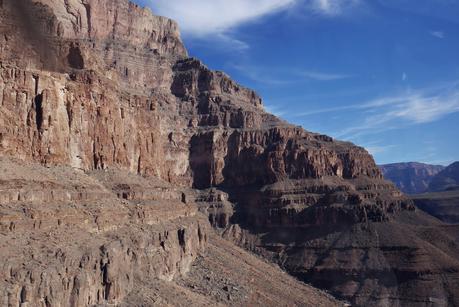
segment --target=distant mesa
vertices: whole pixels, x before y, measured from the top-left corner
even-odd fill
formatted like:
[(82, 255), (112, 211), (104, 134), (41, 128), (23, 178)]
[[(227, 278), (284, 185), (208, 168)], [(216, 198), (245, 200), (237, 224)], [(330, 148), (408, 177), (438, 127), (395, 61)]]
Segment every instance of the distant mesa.
[(445, 169), (445, 167), (440, 165), (433, 165), (415, 162), (409, 162), (407, 163), (397, 163), (382, 165), (379, 166), (385, 178), (391, 181), (403, 192), (407, 194), (416, 194), (423, 193), (429, 190), (429, 186), (433, 178), (439, 173)]
[(385, 178), (393, 182), (402, 191), (407, 194), (411, 194), (415, 204), (418, 208), (445, 222), (455, 224), (459, 223), (459, 162), (455, 162), (447, 167), (436, 165), (432, 165), (414, 162), (409, 163), (398, 163), (383, 165), (380, 166)]
[(459, 162), (455, 162), (446, 168), (433, 177), (429, 185), (428, 190), (432, 192), (438, 192), (450, 190), (459, 190)]
[(444, 169), (432, 178), (426, 193), (412, 196), (417, 207), (445, 222), (450, 223), (459, 224), (459, 162), (455, 162)]

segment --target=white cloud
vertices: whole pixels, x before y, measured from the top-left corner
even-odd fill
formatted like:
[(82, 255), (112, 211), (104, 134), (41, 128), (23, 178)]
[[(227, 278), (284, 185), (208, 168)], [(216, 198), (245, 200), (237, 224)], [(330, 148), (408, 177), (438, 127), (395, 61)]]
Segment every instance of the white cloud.
[(286, 9), (299, 0), (233, 0), (229, 1), (225, 0), (150, 0), (149, 2), (152, 9), (156, 14), (166, 16), (175, 20), (178, 22), (183, 33), (189, 34), (200, 37), (224, 33), (244, 23), (255, 20), (264, 16)]
[(326, 73), (319, 72), (315, 71), (300, 71), (302, 72), (298, 72), (298, 75), (306, 78), (318, 81), (331, 81), (344, 79), (352, 77), (351, 75), (340, 74)]
[(388, 119), (395, 118), (399, 118), (407, 120), (414, 123), (426, 123), (434, 121), (448, 114), (459, 112), (459, 92), (454, 93), (446, 96), (443, 95), (426, 97), (418, 95), (407, 97), (407, 100), (395, 106), (394, 110), (387, 113)]
[(220, 33), (220, 34), (215, 35), (215, 39), (222, 43), (226, 46), (231, 46), (231, 49), (234, 50), (240, 51), (244, 51), (250, 48), (249, 44), (241, 40), (235, 38), (231, 36), (224, 33)]
[(336, 113), (347, 111), (346, 114), (353, 112), (358, 115), (361, 119), (358, 125), (349, 127), (333, 134), (334, 137), (341, 138), (350, 139), (365, 135), (378, 133), (408, 125), (423, 124), (436, 121), (450, 114), (459, 112), (459, 82), (453, 82), (441, 86), (418, 90), (410, 91), (397, 95), (385, 97), (363, 103), (313, 110), (303, 113), (297, 115), (300, 116), (307, 116), (326, 113)]
[(365, 148), (371, 155), (375, 155), (387, 152), (392, 149), (398, 146), (394, 145), (382, 145), (373, 143), (371, 144), (358, 144), (361, 146)]
[(311, 0), (311, 9), (317, 13), (330, 16), (334, 16), (342, 14), (344, 10), (357, 5), (360, 3), (360, 0)]
[(223, 47), (227, 50), (242, 52), (250, 48), (249, 44), (235, 37), (237, 33), (236, 31), (239, 26), (249, 22), (254, 22), (268, 15), (286, 11), (291, 12), (312, 12), (322, 16), (334, 16), (339, 15), (346, 9), (356, 5), (362, 0), (229, 0), (132, 0), (139, 4), (148, 6), (155, 14), (165, 16), (178, 22), (181, 30), (182, 34), (193, 37), (195, 43), (212, 41), (217, 46)]
[(285, 78), (281, 78), (280, 73), (274, 73), (272, 68), (268, 70), (260, 67), (248, 65), (233, 64), (229, 66), (233, 69), (236, 70), (244, 75), (248, 78), (258, 83), (269, 85), (277, 86), (289, 84), (292, 82)]
[(444, 32), (440, 31), (432, 31), (428, 32), (431, 33), (429, 34), (437, 38), (441, 39), (445, 38), (445, 36)]
[(327, 73), (316, 71), (291, 68), (261, 67), (250, 65), (231, 65), (232, 68), (238, 71), (255, 82), (270, 85), (285, 85), (304, 82), (307, 81), (333, 81), (345, 79), (353, 77), (352, 75), (333, 73)]
[(264, 104), (265, 111), (278, 117), (281, 117), (287, 114), (286, 109), (282, 107), (274, 105)]

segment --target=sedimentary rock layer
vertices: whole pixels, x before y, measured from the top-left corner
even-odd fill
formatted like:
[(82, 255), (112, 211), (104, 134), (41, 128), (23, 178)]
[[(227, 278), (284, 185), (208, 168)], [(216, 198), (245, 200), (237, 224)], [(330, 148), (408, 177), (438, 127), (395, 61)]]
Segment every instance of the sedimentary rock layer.
[(392, 181), (402, 192), (409, 194), (416, 194), (423, 193), (427, 191), (430, 183), (435, 176), (445, 168), (444, 166), (423, 164), (423, 163), (412, 162), (410, 163), (398, 163), (383, 165), (380, 166), (381, 171), (386, 179)]
[[(49, 166), (52, 173), (61, 167), (74, 167), (68, 178), (57, 173), (50, 182), (5, 177), (4, 184), (23, 188), (8, 190), (2, 201), (2, 228), (7, 244), (15, 247), (10, 253), (19, 273), (7, 267), (3, 270), (9, 283), (5, 294), (12, 304), (53, 300), (53, 304), (129, 303), (129, 297), (151, 302), (152, 297), (133, 293), (133, 275), (144, 290), (156, 287), (143, 273), (163, 280), (182, 276), (205, 245), (205, 228), (197, 210), (208, 214), (208, 219), (224, 236), (280, 264), (291, 273), (358, 304), (427, 305), (432, 299), (454, 304), (455, 277), (459, 266), (453, 259), (456, 252), (453, 239), (436, 228), (443, 226), (418, 216), (412, 203), (390, 183), (384, 181), (373, 159), (365, 149), (293, 126), (264, 111), (261, 98), (253, 91), (238, 84), (225, 74), (211, 70), (197, 59), (188, 59), (176, 23), (123, 0), (108, 1), (98, 0), (11, 0), (1, 2), (0, 45), (0, 155)], [(441, 247), (427, 248), (428, 258), (439, 260), (434, 270), (416, 265), (425, 247), (440, 238)], [(19, 256), (24, 254), (23, 244), (30, 243), (31, 249), (27, 260), (36, 259), (41, 267), (29, 261), (22, 266)], [(387, 228), (408, 233), (412, 241), (393, 237)], [(416, 223), (432, 227), (435, 235), (422, 237), (426, 233), (415, 227)], [(55, 247), (47, 251), (46, 231), (56, 236)], [(64, 249), (65, 257), (53, 256), (57, 248)], [(31, 233), (29, 227), (43, 227), (39, 234)], [(407, 270), (403, 259), (414, 259)], [(300, 295), (285, 305), (299, 303)], [(157, 292), (164, 288), (164, 283), (157, 283)], [(432, 281), (426, 285), (423, 278), (428, 275)], [(441, 284), (441, 292), (431, 284)], [(60, 274), (46, 273), (47, 268)], [(387, 276), (397, 276), (387, 283)]]

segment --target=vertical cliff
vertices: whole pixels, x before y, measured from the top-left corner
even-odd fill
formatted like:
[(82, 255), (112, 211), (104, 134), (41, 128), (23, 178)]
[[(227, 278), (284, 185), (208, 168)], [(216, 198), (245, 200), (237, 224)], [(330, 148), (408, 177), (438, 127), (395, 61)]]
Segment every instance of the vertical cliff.
[[(124, 0), (109, 1), (99, 0), (13, 0), (1, 2), (0, 46), (0, 156), (20, 158), (21, 163), (39, 163), (53, 169), (72, 167), (67, 176), (86, 183), (81, 187), (73, 181), (65, 183), (80, 194), (74, 198), (66, 189), (60, 194), (49, 187), (67, 179), (64, 173), (44, 183), (11, 177), (5, 181), (22, 182), (23, 187), (8, 193), (1, 226), (12, 246), (20, 246), (14, 235), (21, 225), (43, 225), (43, 235), (51, 228), (57, 237), (55, 247), (76, 237), (82, 227), (85, 236), (64, 251), (48, 258), (45, 246), (39, 253), (40, 270), (24, 265), (17, 272), (8, 265), (3, 268), (10, 283), (5, 295), (11, 305), (39, 301), (45, 306), (70, 302), (75, 306), (121, 302), (135, 292), (133, 278), (149, 289), (145, 274), (166, 280), (183, 275), (205, 247), (207, 230), (195, 202), (224, 237), (266, 257), (298, 277), (358, 304), (427, 305), (433, 298), (447, 304), (458, 301), (452, 294), (457, 287), (457, 248), (450, 234), (444, 231), (443, 226), (415, 211), (413, 204), (393, 184), (386, 182), (371, 156), (365, 149), (293, 126), (264, 111), (261, 98), (253, 91), (238, 84), (222, 72), (212, 71), (197, 59), (189, 59), (180, 38), (176, 23)], [(28, 211), (36, 205), (40, 210), (49, 199), (61, 205), (63, 217), (53, 211), (41, 219)], [(104, 191), (113, 198), (97, 197), (85, 209), (87, 189)], [(44, 190), (54, 191), (33, 194), (30, 205), (24, 193), (36, 183)], [(24, 231), (31, 241), (42, 242), (43, 238)], [(75, 229), (66, 220), (70, 215), (75, 219)], [(12, 257), (22, 252), (18, 248), (11, 252)], [(75, 205), (76, 214), (67, 213)], [(35, 251), (26, 259), (36, 259)], [(86, 254), (77, 244), (89, 249)], [(82, 170), (89, 178), (79, 177)], [(45, 278), (43, 273), (59, 277)], [(53, 226), (45, 227), (48, 219)]]

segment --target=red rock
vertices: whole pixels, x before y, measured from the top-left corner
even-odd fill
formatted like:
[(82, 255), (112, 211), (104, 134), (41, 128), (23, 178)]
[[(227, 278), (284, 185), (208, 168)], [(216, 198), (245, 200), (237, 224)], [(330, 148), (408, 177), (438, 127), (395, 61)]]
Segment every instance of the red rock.
[[(432, 297), (453, 304), (458, 300), (449, 294), (439, 298), (441, 293), (453, 293), (457, 289), (458, 253), (454, 241), (441, 225), (415, 211), (412, 202), (383, 178), (373, 159), (365, 149), (293, 126), (264, 111), (261, 99), (255, 92), (236, 83), (223, 73), (211, 71), (197, 59), (188, 59), (175, 22), (157, 16), (125, 0), (108, 1), (102, 0), (20, 0), (5, 2), (1, 8), (0, 91), (0, 155), (19, 158), (25, 164), (33, 162), (49, 166), (51, 174), (43, 172), (56, 185), (60, 177), (67, 185), (57, 193), (16, 191), (6, 193), (8, 216), (2, 218), (2, 231), (24, 231), (24, 239), (35, 228), (74, 224), (84, 230), (83, 245), (89, 250), (86, 258), (76, 245), (68, 248), (69, 256), (57, 254), (63, 264), (53, 261), (46, 267), (19, 269), (15, 274), (5, 265), (1, 274), (9, 274), (11, 304), (44, 301), (51, 296), (32, 282), (33, 288), (23, 288), (31, 276), (47, 272), (55, 277), (43, 277), (43, 283), (52, 284), (54, 303), (75, 305), (117, 303), (129, 298), (130, 290), (135, 291), (132, 276), (152, 276), (165, 279), (183, 275), (205, 246), (207, 231), (198, 215), (193, 196), (224, 236), (280, 264), (291, 273), (358, 304), (404, 304), (427, 304)], [(53, 177), (52, 171), (70, 166), (94, 175), (79, 178), (84, 184), (76, 185), (77, 193), (68, 191), (72, 185), (64, 176)], [(52, 210), (46, 214), (42, 213), (48, 198), (63, 206), (67, 198), (74, 206), (63, 207), (62, 216)], [(79, 232), (72, 227), (68, 234), (57, 228), (56, 247)], [(93, 180), (104, 182), (103, 195), (94, 194)], [(95, 272), (73, 265), (81, 259), (90, 259), (81, 266), (96, 265)], [(91, 237), (91, 229), (114, 231)], [(91, 199), (89, 213), (79, 202)], [(46, 265), (45, 251), (41, 250), (36, 256)], [(24, 212), (16, 213), (14, 205), (24, 206)], [(25, 189), (30, 191), (34, 184), (26, 180)], [(111, 204), (105, 201), (104, 194), (113, 198)], [(43, 191), (52, 189), (48, 184), (43, 184)], [(12, 237), (8, 237), (12, 245), (19, 243)], [(34, 205), (27, 208), (25, 199)], [(39, 222), (30, 220), (42, 215)], [(76, 272), (64, 272), (67, 267)]]

